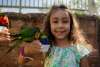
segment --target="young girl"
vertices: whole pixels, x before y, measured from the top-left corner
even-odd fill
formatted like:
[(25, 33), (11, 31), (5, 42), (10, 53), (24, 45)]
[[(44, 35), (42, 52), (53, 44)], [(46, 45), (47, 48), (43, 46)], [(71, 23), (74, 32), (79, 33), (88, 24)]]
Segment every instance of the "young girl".
[(86, 40), (83, 36), (81, 32), (77, 22), (75, 18), (65, 6), (61, 5), (59, 6), (53, 6), (48, 14), (46, 19), (45, 24), (44, 33), (45, 31), (48, 36), (50, 43), (50, 49), (48, 50), (44, 64), (44, 67), (81, 67), (79, 66), (83, 67), (87, 67), (89, 66), (87, 61), (86, 56), (88, 56), (91, 51), (92, 51), (92, 47), (88, 44)]

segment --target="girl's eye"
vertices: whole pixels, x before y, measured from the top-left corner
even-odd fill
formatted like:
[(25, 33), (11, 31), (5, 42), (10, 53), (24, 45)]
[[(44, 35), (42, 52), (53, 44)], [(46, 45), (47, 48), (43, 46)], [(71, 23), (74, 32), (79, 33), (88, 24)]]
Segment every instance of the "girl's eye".
[(58, 23), (58, 21), (53, 21), (53, 23)]
[(68, 23), (68, 21), (61, 21), (64, 23)]

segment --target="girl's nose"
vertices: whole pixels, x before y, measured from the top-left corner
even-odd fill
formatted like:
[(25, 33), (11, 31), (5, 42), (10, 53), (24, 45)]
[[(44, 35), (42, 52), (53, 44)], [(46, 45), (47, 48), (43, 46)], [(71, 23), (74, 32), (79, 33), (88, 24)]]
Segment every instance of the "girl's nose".
[(63, 27), (63, 25), (62, 21), (59, 21), (58, 23), (58, 27)]

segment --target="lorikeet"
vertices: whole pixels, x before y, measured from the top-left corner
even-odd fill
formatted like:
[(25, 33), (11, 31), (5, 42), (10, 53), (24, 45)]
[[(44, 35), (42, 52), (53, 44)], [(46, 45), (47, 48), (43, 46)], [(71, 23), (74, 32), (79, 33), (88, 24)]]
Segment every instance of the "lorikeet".
[(45, 34), (44, 32), (40, 32), (40, 29), (35, 27), (32, 28), (28, 27), (23, 27), (21, 31), (19, 32), (20, 33), (12, 36), (15, 36), (15, 40), (14, 38), (15, 44), (14, 42), (13, 46), (11, 46), (7, 52), (8, 53), (14, 49), (14, 48), (19, 47), (19, 46), (23, 41), (26, 42), (32, 42), (32, 41), (37, 39), (40, 40), (41, 43), (45, 45), (49, 43), (48, 38)]
[(26, 42), (31, 42), (35, 39), (37, 39), (35, 37), (37, 36), (35, 36), (37, 32), (40, 32), (39, 28), (33, 28), (27, 27), (23, 27), (21, 31), (20, 30), (19, 34), (15, 34), (11, 35), (13, 34), (10, 35), (13, 36), (16, 38), (12, 41), (16, 42), (12, 45), (14, 46), (11, 46), (7, 52), (8, 53), (14, 49), (14, 48), (19, 47), (19, 46), (23, 41)]

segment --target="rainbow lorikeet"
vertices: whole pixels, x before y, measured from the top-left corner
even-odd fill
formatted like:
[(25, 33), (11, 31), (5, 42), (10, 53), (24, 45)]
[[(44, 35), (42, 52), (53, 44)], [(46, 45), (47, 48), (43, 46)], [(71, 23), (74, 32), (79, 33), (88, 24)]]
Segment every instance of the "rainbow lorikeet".
[(16, 42), (8, 49), (7, 53), (8, 53), (14, 49), (14, 48), (19, 47), (19, 46), (23, 41), (26, 42), (31, 42), (35, 39), (37, 39), (35, 37), (37, 36), (35, 36), (37, 32), (40, 32), (39, 28), (33, 28), (27, 27), (23, 27), (21, 31), (17, 34), (12, 34), (10, 35), (15, 37), (16, 38), (12, 41)]

